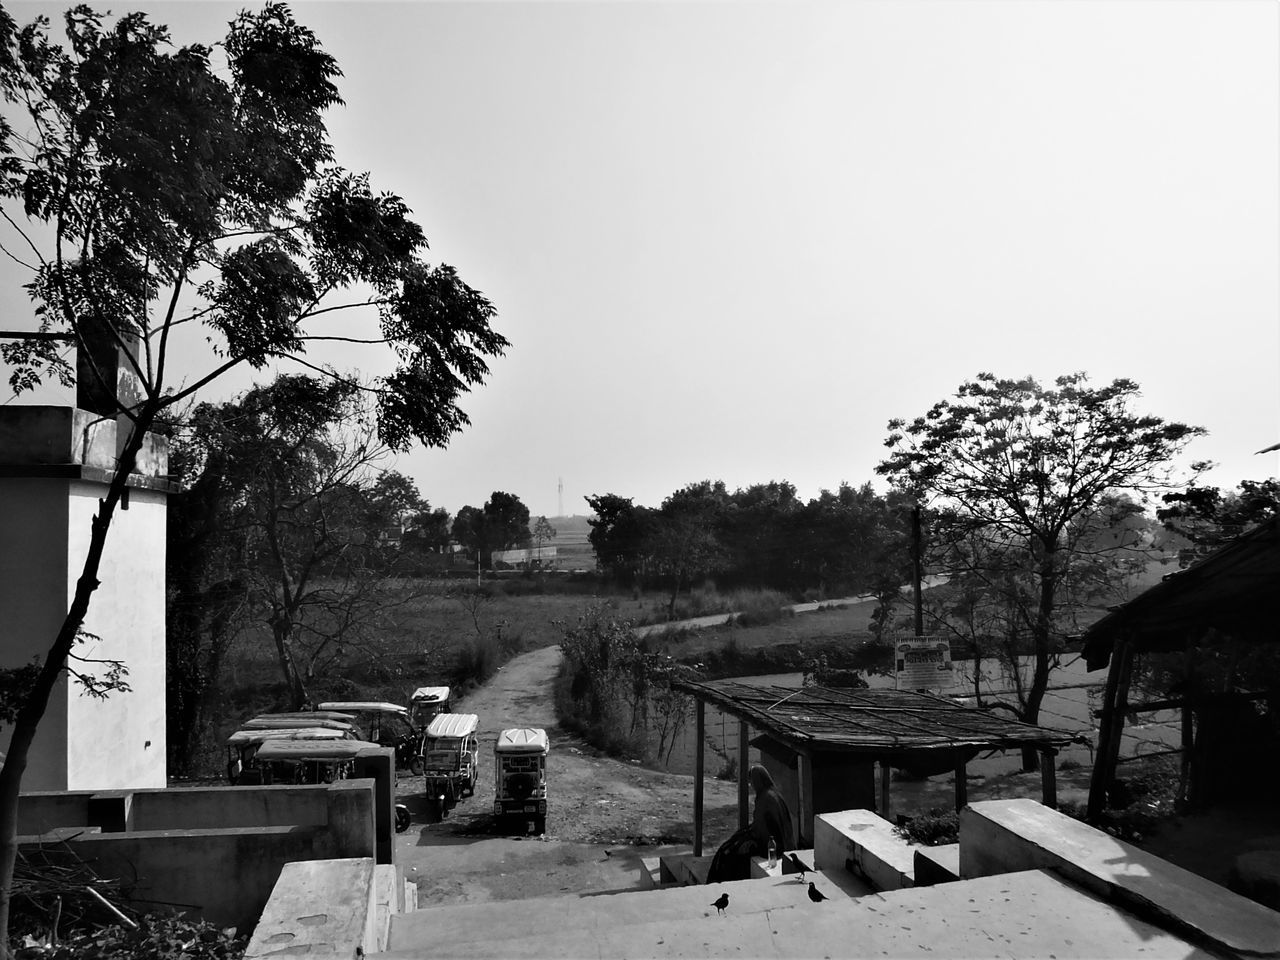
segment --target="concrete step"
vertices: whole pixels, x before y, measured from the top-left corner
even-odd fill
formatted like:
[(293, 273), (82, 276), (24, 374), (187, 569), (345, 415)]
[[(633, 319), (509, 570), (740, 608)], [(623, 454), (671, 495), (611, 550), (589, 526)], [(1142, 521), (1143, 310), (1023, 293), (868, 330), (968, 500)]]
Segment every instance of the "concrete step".
[[(790, 878), (741, 881), (709, 887), (680, 887), (598, 897), (553, 898), (426, 909), (394, 919), (390, 950), (380, 960), (405, 960), (444, 953), (480, 960), (484, 958), (743, 957), (784, 958), (835, 956), (881, 957), (1054, 958), (1061, 960), (1127, 960), (1140, 955), (1146, 960), (1206, 960), (1215, 957), (1082, 891), (1046, 871), (1033, 871), (915, 889), (911, 888), (852, 899), (840, 896), (825, 875), (815, 875), (816, 884), (834, 899), (815, 904), (806, 896), (807, 886)], [(719, 892), (730, 893), (729, 906), (721, 916), (710, 904)]]
[[(730, 912), (735, 918), (776, 908), (781, 904), (808, 904), (807, 886), (793, 876), (698, 886), (674, 886), (596, 896), (534, 898), (500, 903), (481, 903), (422, 908), (393, 918), (390, 950), (408, 949), (411, 944), (432, 942), (448, 945), (451, 952), (462, 954), (470, 952), (461, 945), (495, 938), (495, 923), (512, 934), (533, 938), (553, 936), (572, 928), (595, 931), (666, 920), (682, 921), (694, 914), (717, 916), (713, 902), (723, 893), (730, 894)], [(847, 899), (837, 884), (820, 873), (807, 875), (817, 888), (833, 899)]]

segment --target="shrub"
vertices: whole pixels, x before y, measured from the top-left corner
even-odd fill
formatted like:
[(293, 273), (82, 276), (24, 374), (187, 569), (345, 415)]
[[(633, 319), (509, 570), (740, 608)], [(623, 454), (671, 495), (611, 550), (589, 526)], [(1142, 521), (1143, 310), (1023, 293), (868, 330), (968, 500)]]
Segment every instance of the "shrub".
[(896, 828), (897, 832), (912, 843), (928, 846), (936, 846), (959, 842), (959, 819), (956, 811), (945, 811), (935, 808), (926, 813), (909, 819)]

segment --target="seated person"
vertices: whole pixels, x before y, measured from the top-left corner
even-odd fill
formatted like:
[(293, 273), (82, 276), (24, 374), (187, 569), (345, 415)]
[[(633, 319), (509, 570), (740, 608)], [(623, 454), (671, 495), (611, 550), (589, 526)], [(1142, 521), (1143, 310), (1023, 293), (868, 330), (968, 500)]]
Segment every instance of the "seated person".
[(773, 840), (776, 854), (781, 857), (784, 851), (793, 849), (792, 821), (789, 808), (768, 771), (762, 765), (756, 764), (749, 769), (748, 780), (755, 792), (755, 809), (751, 825), (735, 833), (722, 845), (714, 856), (708, 876), (708, 883), (748, 878), (750, 858), (754, 856), (767, 856), (769, 841)]

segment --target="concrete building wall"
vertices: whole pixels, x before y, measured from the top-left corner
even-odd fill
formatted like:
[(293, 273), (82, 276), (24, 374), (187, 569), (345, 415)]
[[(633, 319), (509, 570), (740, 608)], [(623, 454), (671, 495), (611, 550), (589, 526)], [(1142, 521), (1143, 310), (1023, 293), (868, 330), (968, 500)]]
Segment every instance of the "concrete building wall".
[[(115, 512), (101, 564), (100, 587), (95, 591), (84, 628), (102, 639), (81, 645), (81, 656), (122, 660), (128, 669), (129, 692), (113, 692), (105, 700), (88, 696), (74, 683), (67, 692), (68, 774), (66, 789), (85, 790), (162, 787), (166, 784), (165, 693), (165, 494), (142, 489), (129, 491), (129, 507)], [(105, 488), (99, 484), (78, 481), (70, 483), (66, 591), (73, 591), (88, 548), (92, 519)]]
[[(43, 657), (60, 626), (67, 608), (68, 482), (43, 478), (0, 478), (0, 666), (17, 667)], [(67, 739), (66, 682), (56, 688), (32, 749), (23, 786), (33, 790), (56, 790), (67, 788)], [(0, 728), (0, 751), (7, 751), (12, 729), (7, 726)]]

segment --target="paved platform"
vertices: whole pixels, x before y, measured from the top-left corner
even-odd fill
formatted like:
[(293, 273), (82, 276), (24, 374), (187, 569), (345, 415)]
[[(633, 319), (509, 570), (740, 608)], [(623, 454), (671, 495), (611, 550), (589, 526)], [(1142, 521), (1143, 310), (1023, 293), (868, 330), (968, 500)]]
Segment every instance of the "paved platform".
[[(1130, 915), (1047, 872), (1034, 871), (852, 898), (844, 897), (827, 876), (812, 876), (832, 900), (811, 903), (805, 885), (791, 877), (624, 893), (597, 897), (556, 898), (433, 908), (394, 917), (386, 960), (434, 955), (447, 943), (447, 953), (475, 958), (752, 957), (880, 957), (1053, 958), (1065, 960), (1220, 960), (1225, 956), (1207, 951)], [(720, 893), (730, 893), (730, 903), (722, 916), (710, 905)]]

